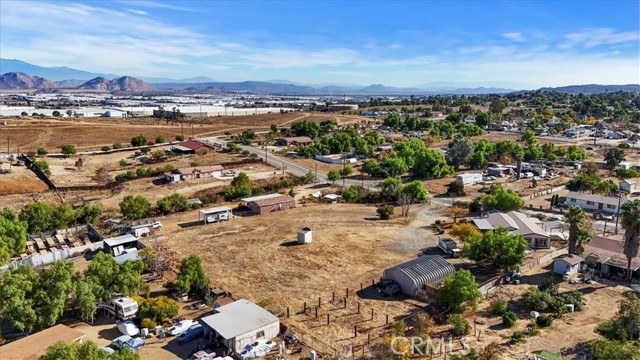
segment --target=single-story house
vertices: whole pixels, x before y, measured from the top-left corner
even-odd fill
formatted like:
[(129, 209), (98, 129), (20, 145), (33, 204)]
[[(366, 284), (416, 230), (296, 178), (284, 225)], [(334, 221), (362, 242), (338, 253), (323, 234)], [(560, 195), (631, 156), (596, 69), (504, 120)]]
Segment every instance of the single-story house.
[(214, 165), (210, 166), (201, 166), (181, 168), (174, 170), (174, 174), (179, 176), (178, 177), (169, 174), (168, 180), (176, 183), (176, 178), (183, 181), (194, 179), (212, 177), (217, 176), (221, 176), (224, 169), (221, 165)]
[(172, 147), (172, 151), (176, 153), (185, 154), (201, 154), (205, 153), (216, 148), (213, 145), (203, 142), (196, 140), (191, 139), (180, 143)]
[(232, 208), (225, 206), (220, 206), (222, 207), (217, 207), (199, 210), (199, 221), (200, 219), (200, 214), (202, 217), (202, 221), (206, 224), (212, 223), (220, 221), (224, 221), (229, 220), (232, 216)]
[(280, 325), (278, 317), (261, 307), (245, 299), (241, 299), (219, 307), (214, 310), (214, 314), (202, 318), (201, 320), (205, 327), (205, 336), (212, 341), (219, 341), (227, 348), (237, 353), (241, 351), (245, 346), (254, 342), (259, 339), (270, 340), (276, 337), (279, 333), (280, 329)]
[(254, 215), (258, 215), (275, 211), (287, 210), (287, 209), (295, 207), (295, 201), (289, 194), (285, 194), (273, 193), (275, 194), (270, 194), (241, 199), (251, 210)]
[(487, 172), (488, 176), (501, 177), (505, 176), (511, 173), (511, 168), (507, 167), (499, 166), (495, 166), (493, 167), (489, 167), (487, 168)]
[[(617, 275), (621, 277), (626, 277), (627, 271), (627, 259), (623, 252), (624, 246), (624, 240), (621, 238), (610, 238), (595, 235), (597, 236), (592, 236), (591, 242), (584, 246), (584, 251), (582, 255), (590, 268), (594, 269), (596, 273), (605, 276)], [(633, 271), (636, 277), (640, 277), (640, 257), (635, 257), (631, 262), (631, 271)]]
[(104, 239), (103, 250), (108, 253), (116, 257), (122, 254), (132, 251), (134, 249), (138, 250), (144, 247), (143, 246), (136, 237), (129, 233), (121, 236)]
[(555, 258), (553, 264), (553, 272), (556, 274), (563, 275), (567, 274), (569, 275), (573, 275), (577, 274), (580, 268), (580, 265), (583, 260), (580, 256), (576, 255), (566, 255)]
[(304, 145), (313, 144), (313, 140), (309, 137), (305, 136), (299, 136), (295, 137), (285, 137), (278, 139), (277, 143), (282, 146), (296, 146), (302, 144)]
[(427, 294), (432, 293), (437, 287), (447, 276), (456, 272), (455, 268), (441, 256), (437, 255), (424, 255), (410, 261), (392, 267), (384, 270), (383, 277), (384, 280), (393, 280), (400, 286), (402, 293), (411, 296), (416, 296), (426, 291)]
[(329, 155), (315, 155), (314, 159), (325, 163), (334, 164), (343, 164), (345, 163), (350, 164), (355, 163), (357, 162), (357, 158), (353, 156), (347, 156), (340, 154), (333, 154)]
[(618, 205), (624, 204), (628, 200), (624, 198), (597, 195), (585, 192), (570, 192), (565, 196), (565, 200), (564, 204), (567, 206), (578, 206), (584, 210), (588, 210), (611, 213), (616, 214), (618, 211)]
[(529, 248), (550, 248), (550, 244), (551, 236), (545, 232), (540, 225), (540, 221), (536, 218), (530, 217), (523, 213), (514, 211), (508, 212), (493, 212), (482, 218), (473, 219), (474, 224), (483, 232), (501, 227), (507, 228), (513, 235), (522, 235), (529, 243)]
[(77, 342), (81, 344), (86, 334), (62, 324), (59, 324), (54, 326), (14, 341), (0, 347), (0, 359), (5, 360), (39, 360), (46, 352), (49, 347), (59, 342), (70, 343)]
[(624, 180), (622, 180), (619, 185), (620, 189), (627, 192), (632, 193), (636, 191), (636, 183), (634, 180), (626, 179)]

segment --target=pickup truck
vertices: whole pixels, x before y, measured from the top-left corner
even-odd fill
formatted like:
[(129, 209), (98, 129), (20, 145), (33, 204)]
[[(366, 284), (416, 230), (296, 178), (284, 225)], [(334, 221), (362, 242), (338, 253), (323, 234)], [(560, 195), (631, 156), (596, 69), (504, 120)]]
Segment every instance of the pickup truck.
[(446, 254), (452, 257), (460, 257), (461, 251), (454, 240), (449, 238), (439, 239), (438, 247)]

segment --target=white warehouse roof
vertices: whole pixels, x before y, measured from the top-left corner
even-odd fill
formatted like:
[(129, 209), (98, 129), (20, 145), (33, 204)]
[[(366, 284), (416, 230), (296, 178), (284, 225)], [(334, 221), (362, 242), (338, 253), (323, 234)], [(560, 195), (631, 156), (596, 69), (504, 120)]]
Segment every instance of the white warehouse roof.
[(225, 339), (231, 339), (236, 337), (256, 330), (280, 320), (277, 317), (268, 311), (244, 298), (220, 307), (216, 309), (219, 313), (204, 317), (201, 320)]
[(250, 202), (264, 200), (280, 197), (283, 195), (279, 193), (272, 193), (274, 194), (270, 194), (252, 197), (240, 199), (244, 202)]

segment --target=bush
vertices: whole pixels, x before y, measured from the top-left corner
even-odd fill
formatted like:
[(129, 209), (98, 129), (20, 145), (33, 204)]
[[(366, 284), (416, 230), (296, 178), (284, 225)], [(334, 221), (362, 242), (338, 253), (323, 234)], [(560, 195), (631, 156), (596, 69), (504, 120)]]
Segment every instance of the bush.
[(515, 312), (508, 310), (503, 314), (502, 319), (502, 321), (504, 325), (510, 328), (514, 326), (517, 320), (517, 316)]
[(185, 140), (185, 136), (181, 134), (179, 134), (175, 136), (175, 140), (178, 141), (183, 141)]
[(120, 143), (114, 143), (112, 146), (113, 149), (116, 150), (120, 149), (124, 146)]
[(157, 326), (156, 322), (152, 319), (148, 318), (143, 318), (140, 326), (142, 328), (153, 329)]
[(515, 331), (512, 335), (510, 340), (512, 344), (522, 344), (526, 342), (525, 335), (524, 333), (519, 331)]
[(536, 325), (540, 327), (541, 328), (546, 328), (551, 326), (553, 322), (553, 318), (549, 316), (541, 315), (536, 318)]
[(161, 296), (153, 298), (141, 299), (143, 301), (139, 301), (139, 310), (138, 314), (142, 319), (147, 318), (157, 322), (161, 322), (167, 319), (177, 316), (179, 312), (179, 306), (176, 301), (166, 296)]
[(435, 225), (439, 225), (443, 222), (442, 221), (438, 219), (439, 220), (435, 220)]
[(38, 156), (44, 156), (48, 154), (48, 150), (45, 148), (41, 147), (37, 149), (37, 152), (36, 150)]
[(453, 326), (451, 330), (451, 334), (456, 337), (460, 337), (469, 334), (471, 330), (471, 326), (467, 320), (463, 316), (459, 314), (454, 314), (449, 318), (448, 322)]
[(507, 300), (501, 299), (497, 299), (490, 302), (489, 312), (494, 315), (498, 316), (502, 316), (507, 312), (509, 311), (508, 304)]
[(472, 212), (481, 212), (482, 208), (481, 202), (477, 199), (473, 201), (472, 201), (469, 206), (469, 211)]
[(101, 149), (101, 151), (105, 152), (110, 150), (111, 148), (108, 146), (102, 146)]
[(385, 205), (380, 207), (376, 210), (381, 220), (388, 220), (394, 213), (394, 207), (390, 205)]
[(534, 287), (530, 287), (525, 293), (522, 298), (525, 306), (527, 309), (533, 311), (544, 312), (550, 309), (555, 300), (553, 296), (548, 292), (540, 290)]
[(158, 135), (155, 140), (155, 143), (158, 144), (165, 143), (166, 141), (166, 140), (165, 136), (162, 135)]

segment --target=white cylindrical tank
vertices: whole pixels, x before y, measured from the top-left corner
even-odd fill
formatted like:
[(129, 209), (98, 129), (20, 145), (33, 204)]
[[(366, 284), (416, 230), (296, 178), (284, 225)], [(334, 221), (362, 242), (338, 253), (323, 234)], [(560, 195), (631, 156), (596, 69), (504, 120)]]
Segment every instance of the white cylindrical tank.
[(305, 227), (298, 231), (297, 236), (297, 243), (302, 244), (306, 244), (312, 242), (312, 232), (310, 228), (306, 227)]
[(310, 360), (315, 360), (317, 359), (317, 355), (315, 350), (311, 350), (310, 353)]

